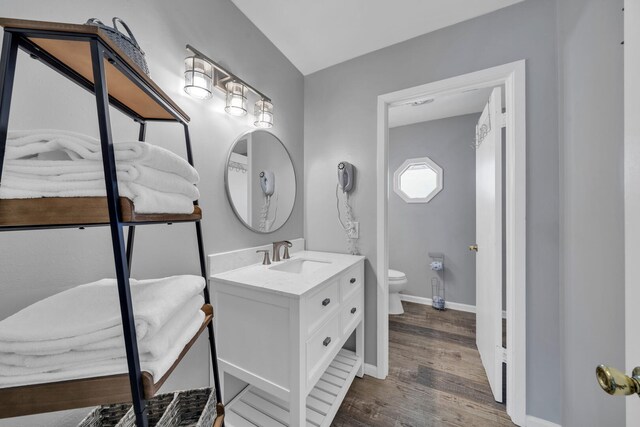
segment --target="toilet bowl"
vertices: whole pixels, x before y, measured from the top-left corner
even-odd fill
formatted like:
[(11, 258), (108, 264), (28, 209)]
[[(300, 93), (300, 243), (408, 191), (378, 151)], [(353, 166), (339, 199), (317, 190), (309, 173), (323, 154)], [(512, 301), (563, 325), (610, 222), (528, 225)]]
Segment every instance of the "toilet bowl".
[(399, 292), (405, 289), (408, 282), (405, 273), (390, 269), (388, 270), (389, 290), (389, 314), (396, 315), (403, 314), (404, 312), (400, 297)]

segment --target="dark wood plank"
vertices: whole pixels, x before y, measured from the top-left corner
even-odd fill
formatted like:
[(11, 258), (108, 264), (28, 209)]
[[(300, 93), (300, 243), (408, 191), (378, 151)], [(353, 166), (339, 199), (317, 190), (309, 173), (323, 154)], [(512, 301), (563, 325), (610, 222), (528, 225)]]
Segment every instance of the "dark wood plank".
[[(125, 54), (111, 40), (104, 31), (92, 25), (40, 21), (5, 18), (0, 18), (0, 26), (7, 28), (41, 31), (56, 33), (84, 34), (97, 37), (139, 76), (155, 93), (161, 99), (186, 121), (190, 120), (188, 115), (147, 75)], [(150, 119), (174, 119), (166, 108), (147, 95), (135, 85), (115, 67), (107, 62), (105, 63), (109, 94), (145, 118)], [(33, 42), (45, 51), (55, 57), (90, 81), (93, 81), (90, 52), (88, 42), (55, 39), (33, 38)]]
[(389, 376), (383, 381), (367, 376), (362, 379), (355, 379), (332, 424), (336, 427), (386, 426), (401, 427), (464, 426), (489, 427), (514, 426), (506, 413), (505, 406), (494, 401), (475, 343), (475, 315), (452, 310), (438, 311), (428, 306), (404, 302), (405, 316), (390, 316), (390, 349)]
[[(18, 227), (56, 225), (66, 225), (75, 224), (82, 225), (109, 224), (109, 218), (106, 197), (75, 197), (63, 198), (54, 197), (50, 198), (24, 199), (0, 199), (0, 227)], [(194, 212), (190, 214), (140, 214), (135, 212), (133, 202), (129, 199), (121, 197), (120, 204), (123, 222), (177, 222), (194, 221), (202, 219), (202, 213), (199, 206), (194, 206)]]
[[(54, 411), (116, 403), (130, 402), (131, 398), (128, 374), (114, 375), (42, 384), (31, 385), (7, 388), (0, 388), (0, 419)], [(206, 316), (198, 332), (184, 348), (172, 366), (162, 378), (156, 380), (147, 372), (142, 372), (145, 399), (151, 398), (169, 377), (213, 318), (213, 309), (211, 305), (205, 304), (202, 308)]]

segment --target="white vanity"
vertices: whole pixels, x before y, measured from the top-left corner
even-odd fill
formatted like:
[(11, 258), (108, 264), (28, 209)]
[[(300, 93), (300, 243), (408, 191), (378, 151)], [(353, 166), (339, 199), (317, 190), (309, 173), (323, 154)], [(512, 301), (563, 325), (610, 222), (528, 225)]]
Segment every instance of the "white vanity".
[[(364, 326), (364, 257), (321, 252), (301, 251), (292, 254), (291, 259), (269, 265), (255, 264), (211, 275), (219, 366), (223, 392), (228, 375), (250, 384), (226, 405), (225, 424), (230, 427), (285, 425), (293, 427), (306, 426), (329, 426), (355, 376), (363, 376)], [(356, 347), (354, 352), (341, 348), (355, 329)]]

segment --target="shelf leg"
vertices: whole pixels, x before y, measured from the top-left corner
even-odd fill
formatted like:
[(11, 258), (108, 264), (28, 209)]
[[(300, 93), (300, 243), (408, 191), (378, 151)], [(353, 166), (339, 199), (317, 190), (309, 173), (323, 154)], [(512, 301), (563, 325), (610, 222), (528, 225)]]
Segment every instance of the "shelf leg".
[[(215, 342), (214, 330), (212, 321), (207, 326), (209, 338), (210, 349), (214, 379), (214, 385), (217, 402), (222, 404), (221, 386), (217, 358), (217, 352)], [(204, 294), (205, 304), (211, 304), (210, 298), (209, 285), (206, 263), (205, 252), (201, 222), (198, 221), (195, 223), (201, 272), (206, 284)], [(185, 136), (185, 140), (187, 155), (187, 159), (190, 165), (194, 166), (189, 130), (187, 124), (183, 122)], [(198, 201), (194, 201), (194, 205), (198, 205)]]
[[(129, 268), (129, 274), (131, 274), (132, 264), (132, 259), (134, 246), (135, 236), (135, 226), (129, 226), (128, 229), (127, 246), (126, 251), (128, 270)], [(139, 136), (138, 141), (145, 141), (146, 133), (146, 122), (140, 122)]]
[(129, 276), (131, 274), (132, 264), (132, 260), (134, 244), (135, 236), (135, 232), (136, 226), (128, 226), (128, 231), (126, 251), (127, 264), (129, 272)]
[(96, 99), (105, 180), (112, 241), (120, 304), (127, 360), (133, 405), (136, 418), (136, 427), (148, 427), (148, 420), (145, 406), (139, 357), (129, 279), (129, 272), (124, 244), (123, 229), (119, 208), (119, 196), (114, 152), (109, 113), (109, 101), (106, 83), (104, 61), (106, 53), (97, 40), (91, 40), (91, 53), (93, 70), (94, 88)]
[(356, 329), (356, 355), (362, 359), (361, 365), (356, 374), (359, 378), (363, 378), (364, 374), (364, 317), (360, 322)]
[(15, 72), (17, 58), (18, 44), (17, 36), (8, 31), (4, 31), (2, 50), (0, 61), (0, 178), (2, 175), (2, 171), (4, 160), (8, 127), (10, 108)]

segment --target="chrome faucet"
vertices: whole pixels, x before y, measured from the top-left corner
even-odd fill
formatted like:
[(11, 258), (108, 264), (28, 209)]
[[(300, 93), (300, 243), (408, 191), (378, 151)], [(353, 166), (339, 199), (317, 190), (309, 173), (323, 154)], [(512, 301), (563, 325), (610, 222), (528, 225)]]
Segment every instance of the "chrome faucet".
[(264, 255), (262, 265), (267, 265), (271, 264), (271, 262), (269, 258), (269, 251), (268, 249), (266, 250), (257, 250), (256, 253), (264, 253)]
[(292, 243), (289, 241), (280, 241), (278, 242), (274, 242), (273, 245), (273, 256), (272, 261), (277, 262), (281, 261), (280, 254), (280, 248), (284, 246), (284, 253), (282, 259), (290, 259), (288, 248), (292, 247)]

